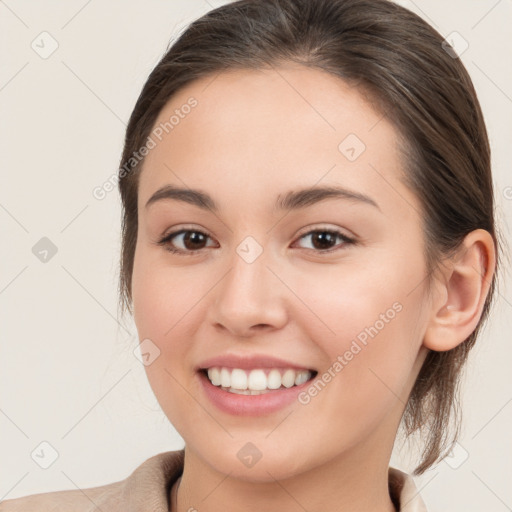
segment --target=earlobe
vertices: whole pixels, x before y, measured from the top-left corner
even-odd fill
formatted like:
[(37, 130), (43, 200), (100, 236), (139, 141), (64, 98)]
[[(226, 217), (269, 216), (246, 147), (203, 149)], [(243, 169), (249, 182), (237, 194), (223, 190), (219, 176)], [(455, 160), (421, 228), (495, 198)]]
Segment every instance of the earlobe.
[(423, 346), (435, 351), (447, 351), (457, 346), (468, 338), (475, 329), (479, 322), (495, 269), (495, 248), (494, 241), (490, 233), (482, 229), (477, 229), (466, 235), (459, 252), (444, 264), (441, 275), (436, 284), (438, 293), (432, 299), (430, 320), (424, 337)]

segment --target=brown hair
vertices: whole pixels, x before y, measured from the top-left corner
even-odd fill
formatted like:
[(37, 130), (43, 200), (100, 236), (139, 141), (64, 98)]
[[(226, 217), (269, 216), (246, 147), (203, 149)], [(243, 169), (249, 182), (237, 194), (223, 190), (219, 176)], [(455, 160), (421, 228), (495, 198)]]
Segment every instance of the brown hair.
[[(231, 69), (259, 69), (283, 62), (291, 62), (328, 72), (370, 94), (394, 125), (404, 142), (407, 172), (404, 181), (420, 200), (423, 210), (424, 250), (430, 285), (432, 275), (444, 257), (454, 254), (467, 234), (478, 227), (487, 230), (494, 239), (498, 265), (498, 241), (494, 218), (494, 204), (489, 145), (482, 112), (471, 80), (461, 61), (442, 46), (443, 37), (417, 15), (387, 0), (240, 0), (214, 9), (192, 23), (171, 46), (151, 73), (136, 103), (128, 124), (119, 175), (119, 185), (123, 208), (121, 262), (119, 289), (121, 310), (132, 312), (131, 281), (138, 226), (137, 215), (138, 180), (144, 159), (132, 158), (144, 145), (161, 110), (177, 91), (197, 79)], [(488, 315), (496, 284), (495, 272), (477, 328), (465, 341), (450, 351), (429, 352), (413, 388), (401, 423), (407, 436), (417, 432), (426, 434), (421, 462), (413, 474), (420, 474), (446, 455), (459, 435), (460, 415), (457, 405), (459, 377), (464, 364)], [(456, 428), (451, 438), (448, 433), (452, 412), (457, 414)]]

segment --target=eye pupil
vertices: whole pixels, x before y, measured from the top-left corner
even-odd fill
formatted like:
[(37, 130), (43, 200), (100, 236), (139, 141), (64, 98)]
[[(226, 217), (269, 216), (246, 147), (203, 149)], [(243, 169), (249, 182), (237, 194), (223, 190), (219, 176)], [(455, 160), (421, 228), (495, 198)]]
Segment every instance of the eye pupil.
[[(335, 243), (336, 239), (336, 234), (324, 231), (319, 231), (312, 235), (313, 243), (315, 246), (315, 248), (324, 249), (332, 247), (333, 243)], [(315, 243), (316, 240), (320, 242), (320, 247), (317, 247)]]
[[(185, 234), (184, 239), (184, 243), (187, 248), (188, 249), (195, 250), (199, 247), (195, 247), (194, 244), (198, 244), (201, 245), (205, 240), (205, 235), (199, 232), (189, 231)], [(192, 243), (192, 247), (191, 247), (187, 244)]]

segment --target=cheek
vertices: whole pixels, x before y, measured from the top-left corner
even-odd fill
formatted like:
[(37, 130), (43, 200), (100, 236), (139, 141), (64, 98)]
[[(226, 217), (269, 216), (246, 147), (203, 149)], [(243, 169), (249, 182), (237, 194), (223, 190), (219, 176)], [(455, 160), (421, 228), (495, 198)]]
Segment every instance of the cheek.
[(134, 319), (140, 341), (148, 339), (158, 348), (160, 355), (150, 365), (144, 366), (151, 385), (158, 399), (181, 396), (179, 382), (183, 385), (191, 384), (183, 379), (190, 379), (191, 375), (188, 370), (192, 364), (195, 334), (205, 316), (207, 293), (212, 284), (205, 273), (201, 273), (192, 266), (178, 268), (169, 266), (165, 259), (165, 255), (156, 257), (148, 251), (141, 250), (135, 256), (132, 284), (133, 307)]
[(184, 371), (187, 363), (192, 332), (195, 327), (194, 323), (198, 321), (197, 313), (200, 308), (191, 307), (198, 301), (201, 291), (190, 280), (184, 272), (164, 266), (151, 260), (142, 252), (135, 258), (132, 285), (134, 319), (140, 341), (148, 339), (158, 347), (159, 355), (151, 364), (145, 365), (145, 370), (150, 386), (162, 409), (175, 428), (185, 437), (190, 429), (189, 420), (193, 419), (197, 425), (201, 425), (204, 420), (201, 409), (190, 408), (190, 393), (196, 394), (193, 388), (195, 383), (191, 374)]
[(315, 278), (305, 277), (295, 280), (299, 285), (296, 290), (298, 295), (307, 298), (307, 303), (314, 315), (295, 316), (301, 323), (301, 328), (323, 351), (325, 363), (316, 379), (322, 381), (318, 386), (318, 398), (310, 397), (329, 410), (341, 412), (335, 418), (345, 429), (351, 421), (359, 423), (364, 416), (371, 425), (372, 417), (377, 422), (387, 410), (407, 400), (409, 381), (421, 342), (421, 330), (426, 320), (424, 316), (423, 287), (417, 285), (422, 273), (421, 260), (415, 262), (411, 257), (407, 268), (401, 263), (402, 259), (396, 254), (388, 264), (381, 258), (378, 265), (357, 268), (355, 263), (348, 272), (348, 265), (339, 267), (336, 272), (318, 273)]
[[(421, 269), (412, 262), (405, 269), (399, 255), (395, 255), (386, 262), (382, 256), (369, 261), (350, 259), (331, 265), (309, 269), (302, 269), (286, 276), (288, 282), (293, 282), (293, 290), (299, 301), (290, 300), (290, 304), (297, 304), (297, 310), (291, 311), (291, 320), (300, 324), (315, 342), (336, 349), (344, 348), (342, 344), (357, 337), (363, 341), (369, 334), (366, 329), (375, 325), (378, 331), (389, 330), (388, 326), (400, 316), (399, 312), (408, 304), (412, 304), (418, 299), (410, 292), (414, 289), (412, 284), (421, 274)], [(302, 314), (298, 314), (298, 307), (303, 307), (307, 308)]]
[(166, 262), (165, 255), (159, 252), (155, 254), (150, 251), (138, 248), (135, 255), (132, 282), (132, 288), (134, 319), (141, 338), (146, 337), (162, 341), (172, 336), (174, 331), (178, 330), (180, 320), (184, 318), (201, 292), (197, 278), (190, 274), (190, 268), (171, 268)]

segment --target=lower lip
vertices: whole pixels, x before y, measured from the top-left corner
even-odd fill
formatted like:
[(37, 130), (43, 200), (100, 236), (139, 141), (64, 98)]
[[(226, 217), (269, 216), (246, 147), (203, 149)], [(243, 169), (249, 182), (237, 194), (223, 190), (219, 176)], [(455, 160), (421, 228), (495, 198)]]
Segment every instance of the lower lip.
[(297, 395), (311, 384), (311, 379), (300, 385), (271, 391), (257, 395), (244, 395), (228, 392), (217, 386), (214, 386), (208, 378), (203, 372), (198, 372), (200, 381), (207, 396), (214, 405), (224, 412), (232, 415), (243, 416), (260, 416), (270, 414), (279, 410), (289, 405), (297, 400)]

